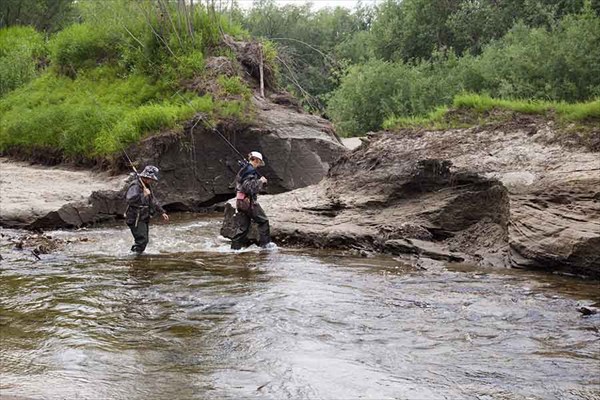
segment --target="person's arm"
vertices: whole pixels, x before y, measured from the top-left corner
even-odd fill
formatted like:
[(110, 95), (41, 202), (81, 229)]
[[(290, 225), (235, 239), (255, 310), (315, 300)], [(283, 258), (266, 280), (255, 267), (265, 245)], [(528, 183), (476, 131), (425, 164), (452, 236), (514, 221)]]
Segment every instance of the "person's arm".
[(256, 196), (262, 190), (264, 183), (263, 181), (258, 179), (256, 175), (249, 177), (243, 181), (241, 185), (242, 190), (245, 194), (252, 197)]
[(154, 207), (155, 211), (159, 212), (164, 220), (168, 222), (169, 220), (169, 216), (156, 198), (153, 192), (152, 197), (152, 206)]

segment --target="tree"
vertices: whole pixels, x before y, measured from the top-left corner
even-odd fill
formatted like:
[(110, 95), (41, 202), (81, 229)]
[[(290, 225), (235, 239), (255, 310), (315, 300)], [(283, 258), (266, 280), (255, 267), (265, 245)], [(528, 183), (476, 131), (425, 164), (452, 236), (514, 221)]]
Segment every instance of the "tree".
[(74, 0), (4, 0), (0, 2), (0, 28), (16, 25), (31, 25), (42, 31), (53, 32), (61, 29), (71, 23), (77, 14), (74, 11)]
[(254, 7), (243, 16), (242, 22), (252, 35), (270, 39), (278, 45), (279, 59), (282, 64), (283, 84), (302, 96), (310, 98), (309, 105), (315, 108), (322, 108), (321, 103), (315, 99), (323, 101), (326, 94), (332, 91), (337, 85), (336, 78), (344, 64), (340, 60), (336, 47), (343, 42), (347, 45), (340, 50), (344, 57), (349, 54), (352, 59), (358, 58), (353, 47), (361, 45), (352, 42), (356, 32), (365, 32), (369, 29), (373, 15), (372, 8), (359, 6), (354, 10), (339, 8), (312, 11), (310, 5), (296, 6), (279, 6), (272, 0), (261, 0), (254, 3)]

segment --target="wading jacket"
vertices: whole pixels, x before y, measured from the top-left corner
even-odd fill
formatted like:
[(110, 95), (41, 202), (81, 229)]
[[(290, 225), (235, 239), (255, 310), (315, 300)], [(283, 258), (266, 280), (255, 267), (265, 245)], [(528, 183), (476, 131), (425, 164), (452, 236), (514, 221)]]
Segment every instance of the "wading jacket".
[(162, 214), (165, 212), (156, 199), (150, 188), (151, 192), (150, 196), (144, 196), (142, 186), (139, 179), (137, 179), (131, 183), (126, 194), (127, 208), (125, 215), (127, 224), (130, 225), (137, 225), (138, 221), (147, 222), (150, 220), (151, 216), (158, 212)]
[(258, 173), (254, 167), (249, 163), (240, 169), (236, 177), (236, 191), (242, 193), (251, 198), (253, 202), (257, 202), (257, 197), (259, 193), (263, 188), (264, 184), (260, 181), (260, 177)]

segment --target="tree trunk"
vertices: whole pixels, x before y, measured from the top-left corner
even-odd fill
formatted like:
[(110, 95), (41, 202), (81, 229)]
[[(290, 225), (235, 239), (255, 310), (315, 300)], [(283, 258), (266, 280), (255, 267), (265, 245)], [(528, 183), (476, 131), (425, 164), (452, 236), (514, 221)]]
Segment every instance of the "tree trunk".
[(262, 44), (263, 43), (259, 44), (259, 51), (260, 61), (259, 65), (260, 79), (260, 91), (261, 97), (265, 98), (264, 89), (264, 65), (263, 49)]

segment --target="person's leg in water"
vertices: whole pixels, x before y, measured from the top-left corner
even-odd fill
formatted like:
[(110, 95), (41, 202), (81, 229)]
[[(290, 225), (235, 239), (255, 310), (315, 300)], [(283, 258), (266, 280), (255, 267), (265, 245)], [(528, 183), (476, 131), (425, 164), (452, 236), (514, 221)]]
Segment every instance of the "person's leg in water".
[(268, 245), (271, 241), (270, 234), (270, 229), (269, 220), (261, 206), (258, 204), (254, 204), (252, 210), (252, 219), (256, 222), (258, 226), (259, 238), (259, 246), (264, 247)]
[(251, 221), (251, 217), (246, 212), (242, 211), (238, 211), (234, 217), (235, 219), (236, 231), (235, 235), (232, 239), (231, 244), (231, 249), (235, 250), (239, 250), (247, 244), (247, 237), (250, 229)]
[(135, 241), (134, 245), (131, 247), (131, 251), (140, 254), (144, 252), (147, 245), (149, 241), (149, 226), (148, 222), (138, 221), (137, 225), (129, 225), (131, 231)]

